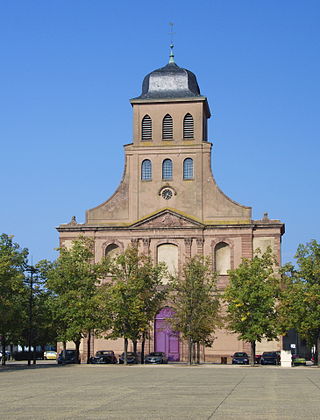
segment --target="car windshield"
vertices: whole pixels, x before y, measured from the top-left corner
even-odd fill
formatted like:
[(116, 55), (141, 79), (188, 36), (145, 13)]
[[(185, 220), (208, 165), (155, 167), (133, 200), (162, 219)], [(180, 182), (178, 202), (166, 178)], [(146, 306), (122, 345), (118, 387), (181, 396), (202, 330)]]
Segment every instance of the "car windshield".
[(238, 352), (234, 354), (234, 357), (247, 357), (247, 354), (243, 352)]
[(278, 355), (274, 352), (264, 352), (263, 355), (263, 357), (275, 357)]
[(160, 352), (153, 352), (148, 355), (154, 357), (154, 356), (158, 357), (162, 357), (164, 355)]
[(113, 355), (113, 351), (100, 351), (96, 353), (99, 355)]

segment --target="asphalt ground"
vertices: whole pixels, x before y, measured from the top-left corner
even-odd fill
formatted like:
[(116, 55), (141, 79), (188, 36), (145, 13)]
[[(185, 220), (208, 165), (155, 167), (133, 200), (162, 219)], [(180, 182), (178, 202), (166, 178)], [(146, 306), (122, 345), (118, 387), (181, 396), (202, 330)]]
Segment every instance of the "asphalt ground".
[(139, 420), (144, 419), (160, 420), (185, 419), (207, 420), (212, 419), (228, 420), (233, 419), (320, 419), (320, 369), (313, 367), (284, 368), (269, 366), (258, 366), (254, 367), (240, 366), (205, 365), (190, 367), (183, 365), (143, 366), (103, 365), (79, 365), (59, 366), (52, 362), (41, 362), (34, 366), (28, 367), (21, 363), (12, 363), (6, 368), (0, 368), (0, 419), (111, 419)]

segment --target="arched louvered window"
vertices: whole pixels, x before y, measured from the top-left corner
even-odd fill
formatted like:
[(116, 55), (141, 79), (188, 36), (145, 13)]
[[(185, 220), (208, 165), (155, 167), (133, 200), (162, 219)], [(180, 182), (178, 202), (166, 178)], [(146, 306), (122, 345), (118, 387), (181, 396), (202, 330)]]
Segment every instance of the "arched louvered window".
[(144, 140), (152, 140), (152, 121), (149, 115), (145, 115), (143, 119), (142, 120), (142, 134), (141, 139)]
[(163, 118), (162, 127), (162, 138), (165, 140), (169, 140), (173, 139), (173, 121), (172, 117), (168, 114)]
[(183, 178), (184, 180), (193, 179), (193, 159), (189, 158), (186, 158), (183, 163)]
[(172, 178), (172, 161), (169, 159), (165, 159), (162, 164), (162, 179), (165, 180), (171, 180)]
[(144, 159), (141, 166), (141, 180), (152, 180), (152, 164), (150, 160), (148, 159)]
[(183, 138), (185, 139), (194, 138), (194, 123), (192, 115), (189, 113), (187, 113), (184, 118), (183, 123)]

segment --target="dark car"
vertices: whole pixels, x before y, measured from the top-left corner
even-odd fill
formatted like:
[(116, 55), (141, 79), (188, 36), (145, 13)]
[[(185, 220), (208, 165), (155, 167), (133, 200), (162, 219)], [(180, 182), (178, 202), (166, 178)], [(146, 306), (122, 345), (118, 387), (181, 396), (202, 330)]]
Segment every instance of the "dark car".
[[(139, 363), (140, 359), (140, 357), (138, 353), (132, 352), (127, 352), (127, 363), (130, 364), (135, 364)], [(119, 358), (119, 364), (124, 364), (124, 353), (122, 353)]]
[(280, 356), (278, 352), (274, 351), (275, 352), (263, 352), (263, 353), (260, 360), (260, 364), (263, 365), (278, 365), (280, 362)]
[(34, 359), (39, 360), (43, 360), (44, 358), (44, 352), (42, 351), (31, 351), (29, 354), (29, 351), (17, 351), (13, 353), (13, 359), (17, 361), (29, 360), (30, 357), (30, 360)]
[(60, 353), (57, 359), (57, 363), (60, 364), (80, 364), (80, 360), (81, 359), (77, 358), (76, 350), (68, 350), (67, 348), (67, 350), (60, 352)]
[(232, 364), (249, 364), (249, 357), (247, 353), (245, 352), (236, 352), (232, 357)]
[(166, 364), (168, 363), (168, 359), (165, 353), (163, 352), (152, 352), (146, 356), (145, 359), (145, 364)]
[(110, 350), (101, 350), (96, 352), (95, 356), (90, 358), (90, 363), (93, 364), (115, 364), (117, 363), (117, 359), (114, 353), (114, 351)]

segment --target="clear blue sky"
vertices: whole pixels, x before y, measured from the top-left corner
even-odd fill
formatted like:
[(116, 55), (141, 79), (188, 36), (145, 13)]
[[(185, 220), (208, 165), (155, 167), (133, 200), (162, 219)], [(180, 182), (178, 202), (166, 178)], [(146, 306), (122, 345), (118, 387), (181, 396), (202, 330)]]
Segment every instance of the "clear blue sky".
[(298, 244), (319, 238), (319, 219), (320, 69), (320, 0), (243, 0), (161, 1), (53, 0), (1, 0), (0, 5), (0, 129), (1, 183), (0, 232), (13, 234), (22, 247), (28, 247), (34, 263), (43, 258), (53, 259), (57, 257), (58, 234), (54, 227), (69, 221), (74, 214), (79, 222), (85, 221), (85, 211), (101, 203), (111, 195), (120, 182), (123, 170), (123, 145), (132, 141), (132, 120), (130, 98), (140, 95), (143, 77), (149, 72), (166, 64), (169, 53), (169, 22), (175, 22), (175, 57), (177, 64), (195, 72), (202, 94), (208, 97), (213, 116), (209, 123), (209, 140), (213, 142), (213, 172), (219, 186), (231, 199), (253, 207), (253, 219), (260, 219), (267, 210), (270, 218), (279, 219), (286, 224), (286, 233), (283, 238), (283, 262), (292, 261)]

